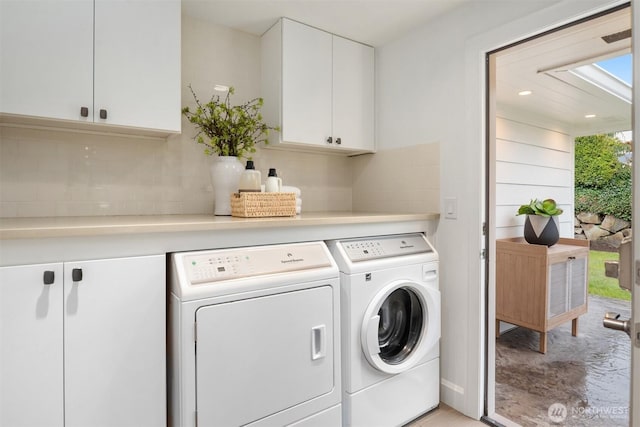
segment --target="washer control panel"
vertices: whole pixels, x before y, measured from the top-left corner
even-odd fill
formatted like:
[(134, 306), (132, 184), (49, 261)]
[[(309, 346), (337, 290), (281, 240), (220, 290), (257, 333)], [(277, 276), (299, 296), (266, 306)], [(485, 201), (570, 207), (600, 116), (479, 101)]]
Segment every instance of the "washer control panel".
[(340, 243), (349, 259), (354, 262), (413, 254), (434, 252), (434, 250), (422, 234), (411, 234), (413, 235), (391, 236), (362, 239), (358, 239), (341, 241)]
[(249, 276), (256, 276), (312, 269), (333, 266), (323, 241), (302, 244), (258, 247), (197, 252), (185, 254), (183, 258), (184, 267), (191, 285), (226, 280), (236, 279)]

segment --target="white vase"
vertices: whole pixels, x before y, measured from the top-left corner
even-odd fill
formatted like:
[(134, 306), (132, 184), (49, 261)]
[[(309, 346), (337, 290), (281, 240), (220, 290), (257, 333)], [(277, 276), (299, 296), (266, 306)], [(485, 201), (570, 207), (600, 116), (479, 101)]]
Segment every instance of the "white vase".
[(238, 191), (239, 180), (244, 168), (242, 164), (236, 156), (219, 156), (211, 166), (211, 175), (214, 193), (214, 215), (227, 216), (231, 215), (231, 208), (230, 199), (232, 194)]

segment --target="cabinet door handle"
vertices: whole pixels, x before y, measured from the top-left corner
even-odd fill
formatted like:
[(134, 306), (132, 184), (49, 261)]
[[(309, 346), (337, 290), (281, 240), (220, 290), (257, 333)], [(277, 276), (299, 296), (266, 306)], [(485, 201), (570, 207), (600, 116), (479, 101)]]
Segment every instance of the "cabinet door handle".
[(574, 256), (569, 256), (568, 259), (570, 260), (574, 260), (577, 258)]
[(107, 110), (105, 109), (100, 109), (99, 113), (100, 119), (107, 119)]
[(52, 271), (46, 270), (48, 271), (44, 271), (43, 280), (44, 285), (50, 285), (54, 283), (55, 279), (55, 275), (54, 271)]
[(333, 138), (332, 137), (328, 137), (326, 140), (327, 143), (331, 144), (333, 142)]
[(82, 281), (83, 277), (83, 272), (81, 268), (75, 268), (73, 269), (72, 270), (72, 279), (74, 282), (78, 282)]
[(340, 145), (341, 143), (341, 139), (342, 138), (338, 137), (335, 142), (336, 142), (336, 144)]
[(88, 107), (83, 107), (85, 106), (81, 107), (80, 113), (81, 117), (88, 117), (88, 113), (89, 113)]

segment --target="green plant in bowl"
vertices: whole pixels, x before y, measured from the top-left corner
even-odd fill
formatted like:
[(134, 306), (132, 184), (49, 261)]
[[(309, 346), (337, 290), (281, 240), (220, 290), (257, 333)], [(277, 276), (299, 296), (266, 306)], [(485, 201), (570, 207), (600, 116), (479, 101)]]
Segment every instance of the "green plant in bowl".
[(547, 217), (557, 216), (563, 213), (562, 209), (557, 207), (555, 200), (551, 199), (547, 199), (540, 201), (537, 199), (532, 199), (529, 204), (521, 205), (518, 211), (517, 215), (537, 215)]

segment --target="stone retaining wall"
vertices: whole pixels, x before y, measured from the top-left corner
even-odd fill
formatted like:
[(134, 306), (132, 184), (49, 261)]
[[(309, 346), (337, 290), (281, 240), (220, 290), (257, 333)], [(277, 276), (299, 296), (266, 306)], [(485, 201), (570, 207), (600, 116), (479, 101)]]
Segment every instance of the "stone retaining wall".
[(574, 234), (576, 239), (586, 239), (590, 241), (592, 249), (601, 250), (618, 250), (623, 239), (631, 235), (631, 223), (615, 217), (611, 215), (604, 215), (583, 212), (578, 214), (574, 220)]

